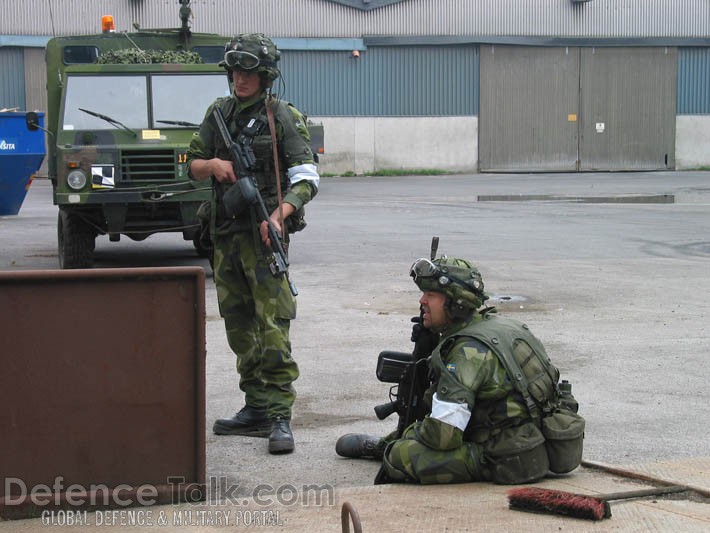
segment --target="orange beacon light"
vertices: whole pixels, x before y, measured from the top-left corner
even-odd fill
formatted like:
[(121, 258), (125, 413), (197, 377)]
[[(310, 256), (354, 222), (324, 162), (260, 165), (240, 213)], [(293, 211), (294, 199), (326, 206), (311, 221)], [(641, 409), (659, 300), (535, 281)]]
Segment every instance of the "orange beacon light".
[(102, 17), (102, 32), (106, 33), (109, 32), (115, 32), (115, 26), (113, 16), (109, 15), (106, 15)]

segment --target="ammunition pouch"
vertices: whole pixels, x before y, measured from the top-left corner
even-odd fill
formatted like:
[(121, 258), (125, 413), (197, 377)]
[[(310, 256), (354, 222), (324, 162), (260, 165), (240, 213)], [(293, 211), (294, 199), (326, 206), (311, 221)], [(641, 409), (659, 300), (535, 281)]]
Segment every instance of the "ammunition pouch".
[(549, 462), (545, 444), (545, 439), (541, 432), (532, 420), (521, 425), (504, 429), (483, 445), (486, 467), (490, 473), (490, 478), (497, 484), (519, 484), (533, 482), (542, 478), (546, 475), (549, 469)]
[(541, 419), (542, 433), (546, 440), (546, 448), (551, 472), (559, 474), (569, 473), (581, 464), (583, 449), (583, 443), (585, 427), (585, 420), (578, 414), (561, 406), (549, 415)]
[(224, 194), (222, 198), (225, 213), (228, 218), (236, 218), (248, 208), (256, 203), (258, 192), (252, 180), (243, 178), (237, 180)]

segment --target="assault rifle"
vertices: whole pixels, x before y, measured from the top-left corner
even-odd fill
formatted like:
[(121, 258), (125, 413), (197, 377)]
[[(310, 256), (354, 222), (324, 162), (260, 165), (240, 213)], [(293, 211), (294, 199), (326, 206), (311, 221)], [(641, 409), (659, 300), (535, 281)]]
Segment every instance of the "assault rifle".
[(269, 261), (269, 267), (273, 277), (285, 276), (292, 294), (295, 296), (299, 293), (289, 277), (288, 269), (289, 265), (288, 259), (282, 244), (282, 238), (273, 225), (263, 199), (259, 191), (253, 176), (253, 169), (256, 159), (250, 144), (242, 138), (242, 143), (235, 142), (232, 138), (222, 113), (216, 105), (213, 109), (213, 116), (223, 140), (229, 151), (237, 178), (237, 182), (225, 193), (224, 200), (225, 208), (229, 214), (234, 215), (238, 214), (248, 205), (257, 207), (257, 217), (267, 222), (269, 239), (271, 244), (272, 255)]
[[(439, 341), (439, 335), (424, 327), (423, 322), (423, 309), (418, 317), (411, 318), (414, 324), (411, 339), (415, 343), (412, 353), (389, 351), (379, 352), (376, 373), (378, 380), (387, 383), (394, 383), (390, 390), (390, 401), (374, 407), (377, 418), (381, 421), (396, 412), (399, 416), (396, 437), (400, 438), (406, 428), (414, 422), (423, 420), (427, 413), (427, 409), (424, 400), (425, 393), (430, 384), (429, 371), (429, 357)], [(438, 237), (433, 237), (431, 248), (431, 258), (434, 259), (438, 245)]]
[[(388, 383), (397, 383), (390, 388), (390, 402), (374, 407), (376, 415), (381, 421), (395, 412), (399, 415), (395, 438), (401, 438), (405, 430), (413, 423), (424, 419), (427, 413), (424, 398), (425, 393), (430, 383), (429, 372), (429, 356), (438, 343), (439, 335), (423, 327), (423, 311), (419, 316), (412, 319), (415, 323), (412, 334), (412, 340), (416, 343), (412, 353), (384, 351), (379, 354), (376, 374), (379, 380)], [(383, 462), (375, 478), (373, 483), (377, 485), (391, 482), (388, 476)]]
[(414, 422), (423, 420), (427, 413), (427, 409), (424, 401), (424, 395), (430, 383), (428, 358), (438, 341), (438, 335), (422, 328), (421, 315), (412, 319), (415, 323), (412, 338), (415, 342), (413, 353), (390, 351), (383, 351), (379, 353), (376, 371), (376, 375), (379, 381), (387, 383), (394, 383), (390, 390), (390, 401), (374, 407), (377, 418), (383, 420), (395, 412), (399, 416), (396, 437), (400, 438), (406, 428)]

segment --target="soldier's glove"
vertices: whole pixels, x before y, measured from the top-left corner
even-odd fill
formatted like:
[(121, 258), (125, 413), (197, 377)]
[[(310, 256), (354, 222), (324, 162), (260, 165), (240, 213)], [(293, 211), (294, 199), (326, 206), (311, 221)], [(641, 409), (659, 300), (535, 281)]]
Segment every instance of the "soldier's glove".
[(410, 319), (413, 324), (411, 336), (411, 341), (416, 343), (422, 330), (425, 329), (422, 323), (421, 324), (420, 316), (415, 316)]

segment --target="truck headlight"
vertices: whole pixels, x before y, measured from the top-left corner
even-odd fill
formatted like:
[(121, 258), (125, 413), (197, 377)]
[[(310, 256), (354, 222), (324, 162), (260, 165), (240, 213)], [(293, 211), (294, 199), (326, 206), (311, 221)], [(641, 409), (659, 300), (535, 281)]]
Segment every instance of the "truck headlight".
[(67, 183), (69, 187), (75, 190), (79, 190), (85, 187), (87, 179), (84, 173), (80, 170), (73, 170), (68, 174), (67, 179)]

